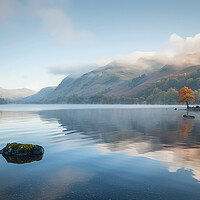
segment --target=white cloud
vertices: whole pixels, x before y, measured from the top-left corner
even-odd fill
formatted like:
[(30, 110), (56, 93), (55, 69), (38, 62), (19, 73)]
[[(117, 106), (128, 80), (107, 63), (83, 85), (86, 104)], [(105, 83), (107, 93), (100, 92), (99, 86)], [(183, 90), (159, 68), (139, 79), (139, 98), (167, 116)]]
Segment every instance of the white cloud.
[(99, 67), (99, 65), (95, 64), (89, 64), (91, 65), (87, 64), (89, 65), (64, 65), (54, 66), (49, 68), (50, 73), (57, 75), (69, 75), (73, 77), (77, 77), (82, 75), (83, 74), (93, 70)]
[(74, 27), (67, 16), (63, 10), (56, 8), (41, 8), (36, 11), (37, 15), (41, 20), (44, 29), (52, 35), (59, 38), (62, 42), (67, 42), (75, 40), (85, 41), (90, 40), (91, 37), (92, 39), (92, 35), (89, 31), (75, 29)]
[(200, 150), (196, 148), (186, 148), (174, 147), (164, 148), (161, 146), (156, 146), (158, 147), (156, 148), (160, 150), (154, 150), (155, 143), (154, 145), (151, 140), (148, 141), (139, 142), (135, 141), (134, 143), (129, 141), (116, 143), (114, 147), (115, 148), (110, 148), (110, 146), (106, 144), (98, 144), (96, 145), (98, 150), (103, 154), (116, 153), (126, 153), (131, 156), (136, 157), (143, 157), (159, 161), (168, 167), (168, 171), (171, 172), (176, 172), (180, 169), (184, 168), (184, 170), (192, 171), (193, 175), (191, 176), (200, 182), (200, 171), (199, 160), (200, 162), (199, 156), (199, 152)]
[(168, 56), (165, 55), (159, 52), (135, 52), (131, 54), (126, 56), (122, 56), (122, 57), (110, 63), (110, 65), (124, 66), (125, 67), (131, 68), (134, 70), (139, 71), (146, 72), (146, 73), (154, 71), (156, 69), (160, 68), (167, 63), (169, 59)]
[(116, 65), (122, 66), (129, 67), (135, 70), (140, 70), (150, 72), (167, 64), (172, 65), (179, 67), (185, 67), (193, 65), (200, 65), (200, 34), (198, 34), (193, 37), (188, 37), (185, 39), (182, 38), (176, 34), (172, 34), (169, 39), (167, 43), (160, 51), (148, 52), (135, 52), (131, 54), (125, 56), (121, 56), (117, 59), (111, 62), (111, 64)]
[(188, 54), (200, 52), (200, 33), (198, 34), (197, 34), (193, 37), (188, 37), (185, 39), (182, 38), (176, 34), (173, 34), (171, 35), (167, 45), (163, 48), (163, 53), (165, 53), (172, 56), (175, 56), (183, 54)]
[(200, 34), (198, 34), (193, 37), (187, 37), (185, 40), (176, 34), (172, 34), (169, 39), (167, 43), (160, 51), (144, 52), (140, 51), (134, 52), (128, 55), (112, 57), (113, 58), (105, 58), (96, 62), (95, 64), (82, 65), (76, 66), (70, 65), (56, 66), (51, 68), (49, 72), (56, 74), (63, 74), (77, 76), (81, 75), (96, 68), (107, 65), (118, 66), (131, 69), (137, 74), (140, 75), (144, 73), (149, 73), (161, 68), (166, 65), (171, 65), (175, 67), (180, 67), (182, 68), (195, 65), (200, 65)]
[(62, 43), (63, 42), (77, 41), (91, 41), (93, 38), (92, 33), (86, 30), (81, 30), (77, 28), (74, 27), (74, 26), (67, 15), (67, 14), (62, 8), (57, 6), (58, 0), (56, 4), (55, 1), (49, 0), (42, 0), (44, 1), (38, 0), (29, 0), (28, 6), (29, 12), (30, 13), (31, 13), (33, 17), (38, 17), (36, 18), (40, 19), (41, 25), (44, 30), (56, 38), (60, 39)]
[(60, 40), (62, 42), (66, 42), (76, 41), (80, 42), (84, 41), (88, 42), (93, 40), (92, 33), (86, 30), (81, 30), (75, 27), (68, 17), (66, 12), (62, 8), (57, 6), (57, 4), (60, 0), (55, 1), (51, 0), (28, 0), (23, 3), (19, 0), (0, 0), (0, 23), (6, 23), (10, 19), (15, 19), (19, 14), (26, 18), (30, 18), (28, 19), (31, 20), (39, 19), (40, 24), (42, 29), (46, 31), (49, 34)]

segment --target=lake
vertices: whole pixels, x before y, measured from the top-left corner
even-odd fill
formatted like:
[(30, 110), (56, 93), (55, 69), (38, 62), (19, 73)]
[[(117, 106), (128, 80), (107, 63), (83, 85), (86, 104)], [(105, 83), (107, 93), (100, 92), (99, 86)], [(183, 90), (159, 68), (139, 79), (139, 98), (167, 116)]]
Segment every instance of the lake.
[[(131, 105), (0, 105), (0, 149), (10, 142), (29, 143), (42, 145), (45, 150), (44, 156), (36, 161), (7, 160), (0, 154), (0, 199), (46, 199), (50, 200), (59, 199), (125, 199), (129, 200), (134, 199), (151, 200), (164, 199), (190, 199), (195, 200), (200, 199), (200, 112), (190, 112), (189, 114), (195, 115), (195, 119), (183, 119), (183, 114), (187, 114), (184, 106), (163, 106)], [(175, 107), (179, 109), (174, 111)]]

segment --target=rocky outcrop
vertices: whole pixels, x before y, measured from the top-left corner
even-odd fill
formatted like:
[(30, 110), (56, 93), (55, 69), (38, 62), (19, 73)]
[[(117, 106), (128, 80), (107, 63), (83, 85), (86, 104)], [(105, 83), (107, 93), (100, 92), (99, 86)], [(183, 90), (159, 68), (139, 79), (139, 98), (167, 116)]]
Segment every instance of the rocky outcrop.
[(3, 156), (28, 156), (43, 155), (44, 151), (44, 148), (42, 146), (30, 144), (11, 143), (8, 143), (0, 152)]

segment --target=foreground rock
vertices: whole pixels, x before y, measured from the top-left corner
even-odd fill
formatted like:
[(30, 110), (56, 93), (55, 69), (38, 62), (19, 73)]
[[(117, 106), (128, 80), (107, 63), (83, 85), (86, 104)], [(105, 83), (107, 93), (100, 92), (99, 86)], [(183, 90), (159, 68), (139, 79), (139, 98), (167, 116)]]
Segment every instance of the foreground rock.
[(8, 143), (0, 152), (4, 157), (7, 156), (28, 156), (43, 155), (44, 151), (44, 148), (42, 146), (30, 144), (11, 143)]

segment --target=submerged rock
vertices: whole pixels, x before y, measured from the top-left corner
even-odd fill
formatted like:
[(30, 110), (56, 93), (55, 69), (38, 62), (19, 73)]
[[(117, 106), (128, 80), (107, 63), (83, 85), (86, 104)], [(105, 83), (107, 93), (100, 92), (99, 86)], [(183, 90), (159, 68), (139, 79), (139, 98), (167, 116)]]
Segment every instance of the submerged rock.
[(184, 114), (183, 117), (186, 118), (195, 118), (195, 116), (189, 115)]
[(1, 151), (0, 149), (0, 153), (4, 156), (30, 156), (39, 155), (43, 155), (44, 151), (44, 148), (42, 146), (30, 144), (11, 143), (8, 143)]

